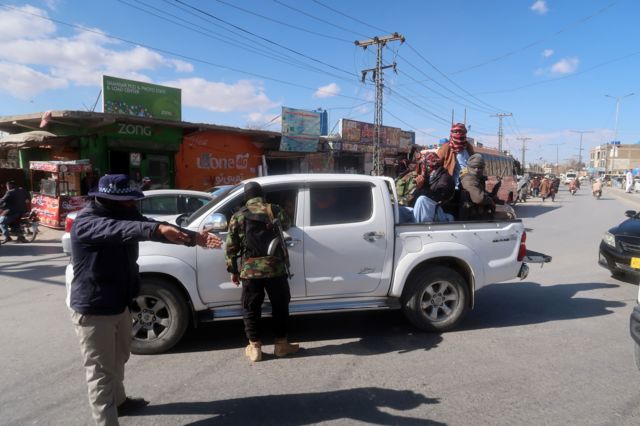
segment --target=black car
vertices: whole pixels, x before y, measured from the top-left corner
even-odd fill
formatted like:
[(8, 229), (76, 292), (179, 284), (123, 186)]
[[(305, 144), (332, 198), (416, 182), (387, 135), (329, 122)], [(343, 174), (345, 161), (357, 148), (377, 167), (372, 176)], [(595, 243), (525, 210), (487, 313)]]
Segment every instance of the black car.
[[(631, 278), (631, 282), (637, 282), (640, 278), (640, 212), (629, 210), (624, 213), (629, 218), (617, 226), (610, 229), (604, 234), (600, 244), (599, 255), (599, 264), (604, 267), (610, 270), (614, 276), (620, 277), (625, 276)], [(630, 334), (634, 341), (636, 366), (640, 369), (640, 304), (635, 306), (630, 317)], [(640, 303), (640, 294), (638, 300)]]
[(640, 213), (633, 210), (624, 212), (628, 219), (616, 226), (610, 229), (603, 236), (599, 250), (599, 264), (604, 267), (610, 270), (614, 276), (620, 276), (627, 275), (640, 278)]

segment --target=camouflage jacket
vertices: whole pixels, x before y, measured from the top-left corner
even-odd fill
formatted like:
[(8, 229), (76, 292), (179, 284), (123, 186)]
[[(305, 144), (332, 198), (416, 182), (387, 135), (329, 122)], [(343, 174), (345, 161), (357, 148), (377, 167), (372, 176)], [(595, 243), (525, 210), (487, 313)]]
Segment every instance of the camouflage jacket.
[(396, 189), (398, 197), (398, 204), (405, 206), (412, 206), (415, 200), (416, 182), (417, 172), (413, 171), (401, 177), (396, 180)]
[[(284, 261), (280, 257), (270, 256), (251, 258), (244, 257), (245, 237), (245, 218), (241, 211), (234, 213), (229, 224), (229, 229), (226, 241), (226, 248), (225, 255), (227, 271), (233, 274), (239, 273), (241, 279), (253, 279), (279, 277), (286, 275)], [(267, 207), (270, 205), (266, 203), (259, 197), (247, 201), (246, 206), (251, 213), (263, 213), (267, 215)], [(290, 221), (284, 210), (277, 205), (271, 203), (271, 209), (274, 217), (280, 220), (283, 230), (290, 228)], [(238, 267), (238, 260), (242, 262)]]

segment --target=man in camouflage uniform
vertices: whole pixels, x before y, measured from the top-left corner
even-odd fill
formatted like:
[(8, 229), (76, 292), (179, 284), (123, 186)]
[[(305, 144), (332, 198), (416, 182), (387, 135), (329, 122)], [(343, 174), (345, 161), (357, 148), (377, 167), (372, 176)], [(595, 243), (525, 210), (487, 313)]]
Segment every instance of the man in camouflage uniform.
[[(275, 337), (274, 353), (278, 358), (299, 350), (299, 345), (288, 343), (287, 334), (289, 313), (290, 291), (283, 257), (270, 255), (259, 257), (250, 257), (246, 254), (247, 242), (245, 214), (249, 213), (268, 216), (279, 219), (283, 229), (289, 228), (290, 221), (283, 209), (277, 205), (265, 203), (262, 187), (257, 182), (249, 182), (244, 187), (245, 208), (235, 213), (231, 218), (226, 243), (226, 265), (232, 281), (237, 285), (242, 284), (242, 305), (245, 330), (249, 343), (245, 350), (245, 354), (253, 363), (262, 359), (261, 322), (261, 312), (266, 290), (272, 307), (272, 318)], [(241, 265), (237, 267), (239, 258)], [(286, 250), (286, 246), (280, 249)]]

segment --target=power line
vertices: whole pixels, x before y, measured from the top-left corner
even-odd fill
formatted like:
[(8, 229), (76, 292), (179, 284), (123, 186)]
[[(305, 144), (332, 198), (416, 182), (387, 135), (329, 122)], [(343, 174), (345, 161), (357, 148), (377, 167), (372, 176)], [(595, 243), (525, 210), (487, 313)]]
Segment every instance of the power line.
[(314, 35), (347, 43), (351, 43), (351, 40), (344, 39), (313, 31), (300, 27), (281, 21), (269, 17), (252, 11), (230, 3), (222, 0), (215, 0), (220, 3), (244, 12), (264, 19), (285, 26), (295, 29), (299, 31), (306, 32)]
[[(117, 36), (111, 35), (105, 32), (91, 29), (81, 25), (73, 24), (57, 19), (30, 12), (8, 5), (0, 3), (0, 7), (11, 10), (65, 26), (81, 30), (85, 32), (99, 35), (114, 40), (135, 46), (139, 46), (144, 48), (171, 56), (235, 72), (242, 74), (260, 78), (289, 86), (301, 88), (314, 91), (318, 89), (292, 82), (228, 66), (216, 63), (203, 59), (190, 56), (169, 50), (134, 41)], [(337, 97), (355, 100), (362, 102), (368, 100), (341, 94), (336, 94)]]
[(272, 0), (276, 3), (282, 6), (295, 11), (303, 15), (318, 21), (336, 28), (349, 33), (357, 35), (360, 37), (370, 37), (364, 34), (358, 33), (348, 28), (342, 27), (336, 24), (318, 17), (299, 9), (292, 6), (286, 4), (279, 0)]
[(453, 75), (461, 73), (484, 66), (493, 62), (496, 62), (528, 49), (541, 43), (549, 39), (559, 35), (574, 26), (579, 25), (593, 18), (598, 15), (603, 13), (608, 9), (614, 5), (618, 1), (613, 1), (598, 11), (586, 17), (580, 19), (548, 36), (537, 40), (517, 49), (508, 52), (475, 65), (469, 66), (451, 73)]
[[(202, 35), (242, 49), (264, 57), (273, 60), (302, 69), (309, 71), (313, 71), (345, 81), (352, 82), (352, 79), (348, 79), (326, 71), (303, 62), (288, 55), (280, 53), (269, 47), (263, 46), (272, 53), (266, 53), (251, 45), (238, 41), (232, 40), (227, 37), (202, 26), (198, 25), (178, 16), (139, 0), (138, 3), (142, 4), (146, 7), (172, 17), (189, 25), (186, 25), (166, 17), (154, 12), (132, 4), (124, 0), (118, 0), (119, 2), (153, 16)], [(238, 36), (255, 43), (255, 41), (240, 34)]]
[(216, 16), (204, 10), (189, 4), (181, 0), (172, 0), (178, 3), (195, 10), (200, 13), (234, 28), (245, 33), (249, 34), (266, 42), (303, 57), (310, 60), (324, 65), (341, 72), (345, 73), (351, 77), (355, 77), (351, 72), (332, 65), (293, 49), (245, 29), (241, 27)]

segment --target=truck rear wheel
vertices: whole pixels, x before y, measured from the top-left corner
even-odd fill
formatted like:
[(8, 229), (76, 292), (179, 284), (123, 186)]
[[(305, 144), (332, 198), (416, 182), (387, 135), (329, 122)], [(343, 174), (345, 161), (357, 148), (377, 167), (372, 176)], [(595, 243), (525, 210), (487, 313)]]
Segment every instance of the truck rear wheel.
[(468, 310), (468, 288), (465, 280), (458, 272), (451, 268), (444, 266), (429, 266), (420, 273), (414, 274), (407, 283), (406, 296), (403, 301), (403, 311), (408, 320), (414, 325), (422, 330), (443, 332), (453, 329), (462, 319)]
[(173, 284), (161, 278), (155, 277), (142, 277), (140, 295), (134, 299), (131, 310), (133, 325), (133, 331), (132, 352), (136, 354), (154, 354), (166, 351), (175, 345), (183, 336), (186, 331), (189, 321), (189, 312), (187, 304), (183, 296)]

